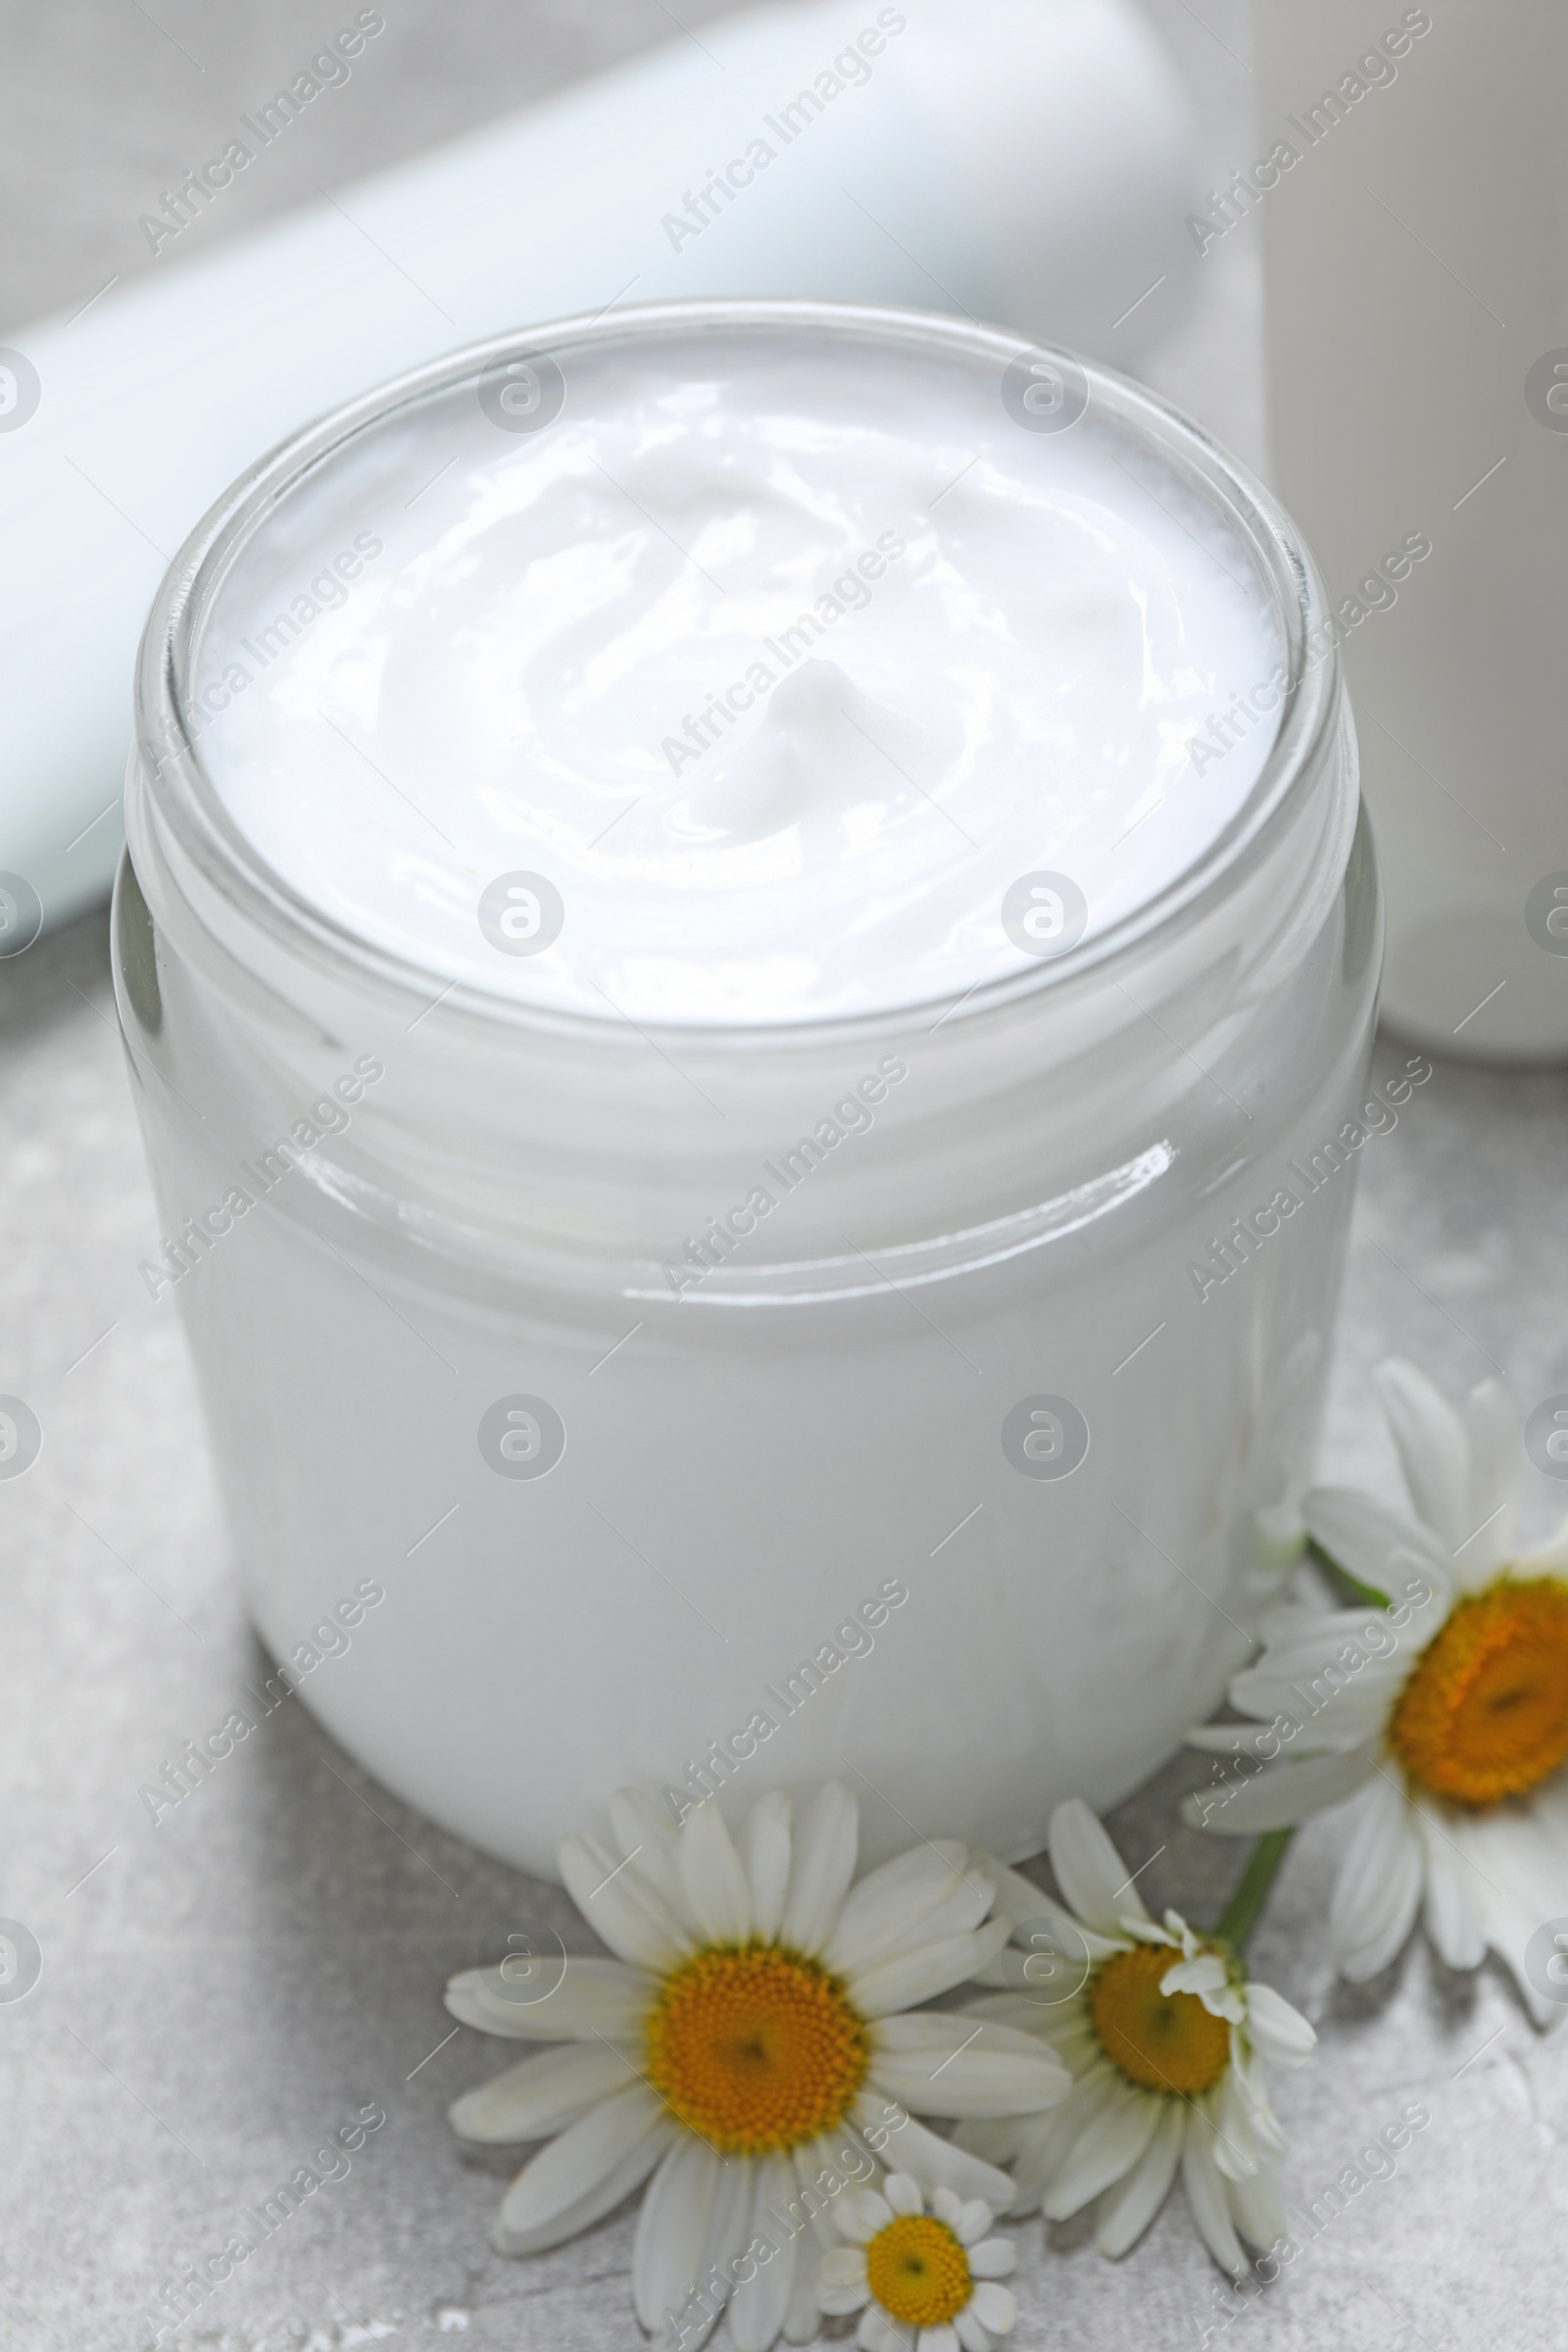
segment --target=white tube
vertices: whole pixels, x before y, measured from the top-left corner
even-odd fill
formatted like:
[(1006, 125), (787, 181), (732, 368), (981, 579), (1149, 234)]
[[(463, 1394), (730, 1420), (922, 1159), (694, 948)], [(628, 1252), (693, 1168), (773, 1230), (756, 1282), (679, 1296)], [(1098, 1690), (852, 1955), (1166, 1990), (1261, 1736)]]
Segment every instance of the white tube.
[[(19, 333), (0, 363), (0, 884), (53, 923), (106, 892), (119, 852), (132, 661), (142, 618), (167, 560), (235, 473), (316, 414), (430, 357), (526, 320), (629, 301), (735, 293), (803, 295), (968, 310), (1124, 363), (1176, 313), (1197, 258), (1181, 221), (1194, 197), (1195, 143), (1177, 76), (1130, 0), (838, 0), (828, 8), (756, 10), (312, 207), (199, 262), (181, 263), (171, 233), (155, 270), (78, 317)], [(235, 133), (259, 150), (265, 123)]]
[(1399, 1033), (1430, 1049), (1505, 1061), (1568, 1056), (1568, 172), (1562, 144), (1568, 77), (1568, 12), (1559, 0), (1511, 0), (1506, 9), (1449, 0), (1409, 8), (1375, 0), (1257, 0), (1258, 153), (1294, 149), (1278, 184), (1257, 198), (1266, 235), (1271, 422), (1277, 484), (1318, 556), (1347, 631), (1345, 650), (1388, 906), (1384, 1015)]

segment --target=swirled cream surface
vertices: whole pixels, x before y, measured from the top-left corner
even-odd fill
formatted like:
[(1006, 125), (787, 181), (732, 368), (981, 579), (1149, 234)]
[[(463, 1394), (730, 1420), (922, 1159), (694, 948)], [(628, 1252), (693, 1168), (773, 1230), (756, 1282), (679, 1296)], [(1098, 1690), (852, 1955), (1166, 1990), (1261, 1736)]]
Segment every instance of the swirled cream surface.
[(1000, 371), (952, 358), (760, 327), (563, 355), (440, 399), (345, 447), (286, 495), (220, 585), (196, 648), (189, 699), (202, 760), (229, 815), (283, 881), (335, 922), (429, 972), (548, 1006), (657, 1023), (757, 1024), (829, 1018), (960, 996), (1137, 908), (1176, 880), (1230, 823), (1251, 791), (1274, 739), (1283, 656), (1279, 619), (1250, 554), (1213, 507), (1090, 407), (1068, 426), (1052, 378), (1005, 401)]

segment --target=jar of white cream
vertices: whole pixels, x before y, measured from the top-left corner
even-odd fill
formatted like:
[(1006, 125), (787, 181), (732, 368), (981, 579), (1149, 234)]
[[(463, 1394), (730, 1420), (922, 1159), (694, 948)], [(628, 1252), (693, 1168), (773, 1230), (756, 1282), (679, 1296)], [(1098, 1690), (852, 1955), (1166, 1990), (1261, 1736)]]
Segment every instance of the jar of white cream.
[(398, 381), (295, 438), (240, 481), (180, 553), (145, 634), (116, 933), (120, 1007), (166, 1232), (142, 1279), (185, 1319), (253, 1614), (281, 1673), (356, 1757), (441, 1822), (535, 1874), (618, 1784), (645, 1779), (684, 1803), (839, 1773), (858, 1789), (872, 1853), (919, 1831), (1030, 1853), (1062, 1795), (1114, 1802), (1212, 1706), (1276, 1583), (1310, 1447), (1356, 1166), (1381, 929), (1348, 714), (1312, 567), (1286, 517), (1200, 432), (1134, 385), (1002, 333), (907, 313), (738, 301), (617, 312), (469, 350)]

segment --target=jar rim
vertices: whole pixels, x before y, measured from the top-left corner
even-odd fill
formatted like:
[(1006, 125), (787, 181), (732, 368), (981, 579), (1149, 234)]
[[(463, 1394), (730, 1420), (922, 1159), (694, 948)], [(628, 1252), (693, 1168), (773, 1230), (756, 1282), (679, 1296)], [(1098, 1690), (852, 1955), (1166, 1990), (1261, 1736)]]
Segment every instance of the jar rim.
[[(309, 900), (268, 861), (230, 813), (201, 757), (189, 691), (203, 630), (224, 580), (253, 534), (303, 481), (366, 434), (514, 363), (576, 349), (706, 334), (811, 332), (1005, 367), (1023, 357), (1082, 371), (1091, 407), (1200, 486), (1226, 515), (1274, 600), (1287, 676), (1275, 736), (1248, 798), (1197, 856), (1140, 905), (1064, 954), (960, 991), (888, 1007), (761, 1023), (646, 1020), (644, 1033), (708, 1047), (740, 1034), (750, 1050), (867, 1042), (919, 1022), (967, 1021), (1124, 962), (1150, 941), (1178, 932), (1241, 885), (1321, 770), (1338, 720), (1341, 662), (1332, 636), (1326, 657), (1309, 659), (1312, 631), (1330, 617), (1318, 572), (1294, 524), (1269, 492), (1197, 422), (1143, 385), (1061, 346), (939, 313), (811, 300), (721, 298), (647, 304), (563, 318), (476, 342), (381, 384), (300, 429), (239, 475), (189, 534), (163, 577), (142, 635), (135, 676), (135, 741), (127, 792), (145, 791), (151, 815), (241, 921), (346, 980), (427, 1009), (441, 972), (357, 932)], [(464, 978), (440, 991), (441, 1021), (600, 1041), (621, 1016), (539, 1004)]]

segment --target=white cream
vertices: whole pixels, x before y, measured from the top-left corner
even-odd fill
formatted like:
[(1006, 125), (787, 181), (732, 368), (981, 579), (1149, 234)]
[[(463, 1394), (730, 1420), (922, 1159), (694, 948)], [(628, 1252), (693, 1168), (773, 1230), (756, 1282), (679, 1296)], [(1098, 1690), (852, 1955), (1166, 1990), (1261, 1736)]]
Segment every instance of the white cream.
[[(1003, 903), (1021, 874), (1062, 872), (1084, 894), (1090, 935), (1152, 900), (1216, 839), (1251, 792), (1274, 733), (1258, 693), (1279, 660), (1278, 624), (1249, 555), (1215, 511), (1088, 413), (1064, 431), (1028, 430), (1004, 404), (997, 369), (804, 336), (786, 348), (688, 334), (627, 368), (619, 355), (567, 358), (562, 413), (536, 432), (502, 429), (467, 391), (427, 416), (414, 456), (400, 422), (300, 490), (232, 569), (204, 639), (197, 690), (212, 718), (202, 755), (233, 818), (278, 874), (335, 921), (435, 973), (557, 1007), (669, 1022), (775, 1022), (872, 1011), (959, 995), (1029, 962)], [(502, 953), (478, 916), (486, 886), (514, 872), (541, 875), (560, 894), (560, 935), (539, 953)], [(1229, 748), (1213, 720), (1256, 693)]]

